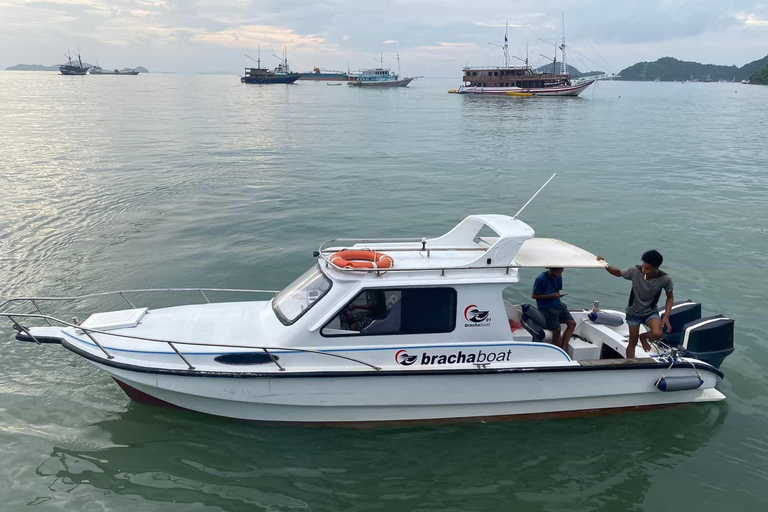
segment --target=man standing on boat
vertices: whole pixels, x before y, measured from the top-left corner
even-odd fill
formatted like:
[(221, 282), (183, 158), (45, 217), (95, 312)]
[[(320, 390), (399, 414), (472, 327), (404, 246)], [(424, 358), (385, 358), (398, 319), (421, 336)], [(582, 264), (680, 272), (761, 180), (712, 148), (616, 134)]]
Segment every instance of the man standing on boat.
[[(651, 347), (647, 340), (659, 340), (663, 335), (662, 326), (666, 327), (668, 332), (671, 332), (671, 325), (667, 314), (661, 321), (658, 309), (658, 302), (662, 289), (666, 291), (666, 298), (665, 311), (670, 312), (674, 302), (673, 291), (673, 283), (670, 276), (659, 269), (663, 261), (662, 255), (657, 250), (650, 250), (641, 255), (642, 263), (623, 270), (607, 265), (606, 270), (612, 275), (632, 281), (632, 287), (626, 312), (626, 318), (629, 328), (629, 339), (626, 354), (627, 359), (634, 359), (636, 346), (639, 339), (646, 352), (650, 352)], [(645, 324), (650, 331), (639, 335), (640, 324)]]
[[(553, 344), (567, 351), (567, 347), (576, 325), (566, 305), (561, 302), (562, 278), (563, 268), (550, 268), (536, 278), (533, 289), (532, 298), (536, 300), (538, 308), (546, 320), (545, 328), (551, 330), (553, 334)], [(561, 340), (561, 323), (567, 324)]]

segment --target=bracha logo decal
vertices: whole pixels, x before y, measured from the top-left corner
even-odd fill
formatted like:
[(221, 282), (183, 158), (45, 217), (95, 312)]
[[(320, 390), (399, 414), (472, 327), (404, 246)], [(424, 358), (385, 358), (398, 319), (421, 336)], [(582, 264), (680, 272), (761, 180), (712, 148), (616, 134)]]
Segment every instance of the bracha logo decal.
[(398, 364), (404, 366), (409, 366), (414, 364), (417, 360), (417, 356), (411, 356), (404, 350), (399, 350), (395, 355), (395, 359)]
[(482, 311), (478, 309), (477, 305), (468, 305), (465, 309), (464, 314), (466, 320), (477, 323), (489, 321), (489, 311)]

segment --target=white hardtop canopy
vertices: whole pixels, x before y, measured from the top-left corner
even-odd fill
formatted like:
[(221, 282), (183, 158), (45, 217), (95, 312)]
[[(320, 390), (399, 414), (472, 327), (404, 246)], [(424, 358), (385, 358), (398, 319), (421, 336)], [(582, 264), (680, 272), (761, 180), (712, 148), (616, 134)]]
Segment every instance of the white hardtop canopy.
[(603, 260), (598, 260), (595, 255), (585, 250), (561, 240), (548, 238), (532, 238), (525, 241), (514, 258), (514, 264), (520, 267), (569, 268), (605, 268), (608, 264)]
[[(468, 271), (496, 269), (516, 281), (516, 273), (509, 270), (524, 267), (559, 267), (604, 268), (607, 264), (588, 251), (559, 240), (534, 237), (535, 232), (529, 225), (505, 214), (469, 215), (447, 233), (437, 238), (407, 239), (372, 239), (360, 240), (338, 239), (329, 241), (320, 246), (319, 259), (327, 268), (358, 276), (373, 272), (379, 275), (390, 272), (395, 273), (406, 271), (464, 270)], [(393, 258), (394, 266), (390, 269), (341, 269), (330, 263), (330, 255), (343, 249), (367, 249), (385, 253)], [(498, 236), (480, 236), (485, 227), (494, 232)]]

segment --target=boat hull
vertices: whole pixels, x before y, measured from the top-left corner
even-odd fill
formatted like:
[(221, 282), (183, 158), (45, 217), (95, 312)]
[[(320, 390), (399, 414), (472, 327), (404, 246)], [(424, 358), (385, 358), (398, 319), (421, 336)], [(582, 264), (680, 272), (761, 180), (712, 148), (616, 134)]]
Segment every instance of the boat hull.
[(720, 377), (714, 373), (698, 370), (705, 382), (699, 389), (662, 393), (653, 384), (666, 372), (668, 376), (687, 376), (694, 373), (691, 368), (620, 368), (586, 371), (583, 367), (542, 371), (536, 369), (465, 372), (389, 372), (379, 373), (351, 372), (345, 375), (321, 374), (237, 376), (193, 376), (133, 371), (91, 361), (96, 366), (110, 373), (132, 399), (225, 417), (263, 422), (337, 424), (401, 422), (460, 421), (475, 419), (554, 416), (571, 416), (722, 400), (726, 397), (714, 388)]
[(292, 74), (290, 75), (261, 78), (251, 77), (247, 76), (241, 77), (241, 82), (251, 84), (291, 84), (297, 81), (301, 76), (300, 74)]
[(460, 94), (475, 94), (498, 95), (508, 95), (508, 93), (529, 93), (535, 96), (569, 96), (573, 97), (578, 96), (592, 84), (596, 81), (590, 80), (585, 82), (574, 84), (576, 85), (541, 88), (533, 88), (527, 89), (515, 87), (461, 87), (457, 92)]
[(415, 78), (404, 78), (406, 79), (383, 81), (353, 81), (349, 82), (349, 86), (360, 87), (376, 88), (397, 87), (405, 87), (409, 85)]

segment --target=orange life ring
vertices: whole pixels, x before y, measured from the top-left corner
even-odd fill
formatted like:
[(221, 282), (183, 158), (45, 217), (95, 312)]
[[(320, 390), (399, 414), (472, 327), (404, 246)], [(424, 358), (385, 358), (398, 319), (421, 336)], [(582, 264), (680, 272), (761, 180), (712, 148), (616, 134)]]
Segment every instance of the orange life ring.
[(385, 254), (371, 250), (343, 250), (333, 254), (330, 258), (331, 263), (340, 268), (362, 268), (385, 269), (391, 268), (394, 264), (393, 258)]

